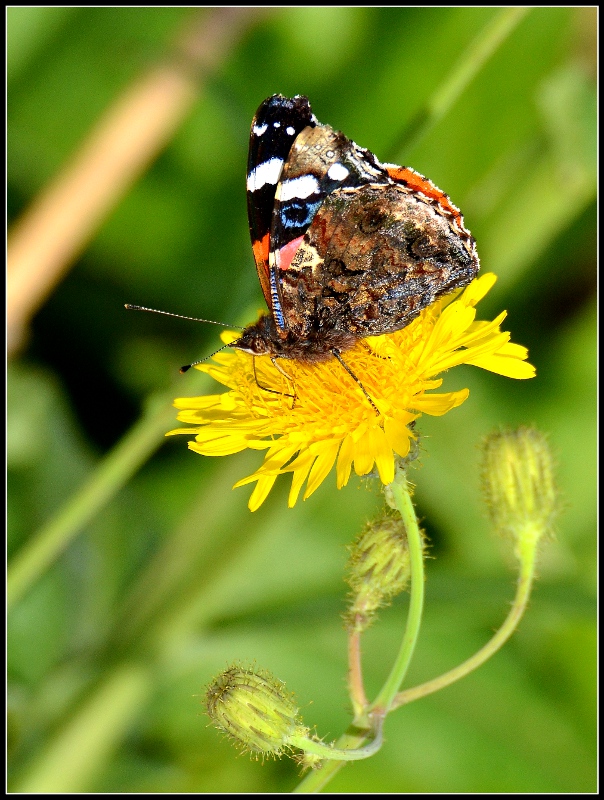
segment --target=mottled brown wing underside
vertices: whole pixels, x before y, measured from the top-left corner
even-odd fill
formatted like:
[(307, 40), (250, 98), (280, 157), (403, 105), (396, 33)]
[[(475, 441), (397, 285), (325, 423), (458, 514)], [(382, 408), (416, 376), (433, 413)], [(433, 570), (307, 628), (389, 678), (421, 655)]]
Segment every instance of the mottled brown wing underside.
[(281, 272), (281, 292), (284, 312), (290, 332), (302, 338), (321, 328), (345, 331), (359, 337), (382, 334), (403, 328), (425, 308), (442, 295), (470, 283), (478, 272), (479, 264), (470, 235), (456, 224), (456, 220), (433, 199), (419, 200), (410, 188), (395, 184), (390, 186), (369, 184), (355, 189), (338, 189), (325, 199), (287, 269)]

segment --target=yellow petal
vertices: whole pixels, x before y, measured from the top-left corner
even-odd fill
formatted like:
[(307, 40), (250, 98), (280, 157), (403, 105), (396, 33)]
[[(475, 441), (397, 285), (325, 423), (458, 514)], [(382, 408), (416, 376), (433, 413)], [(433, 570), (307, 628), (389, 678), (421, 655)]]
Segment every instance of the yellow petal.
[(534, 366), (528, 362), (512, 357), (504, 356), (497, 354), (492, 354), (468, 361), (467, 363), (507, 377), (518, 379), (528, 379), (536, 376), (536, 370)]
[(222, 406), (222, 402), (223, 395), (209, 395), (207, 396), (190, 397), (178, 398), (174, 400), (173, 404), (176, 408), (185, 409), (207, 409), (215, 407), (219, 408)]
[(342, 442), (339, 452), (336, 470), (337, 474), (337, 488), (340, 489), (348, 483), (354, 458), (355, 446), (353, 435), (348, 434)]
[(296, 504), (301, 487), (306, 479), (315, 459), (315, 456), (307, 452), (304, 459), (297, 460), (299, 464), (293, 472), (292, 483), (288, 499), (288, 507), (292, 508)]
[(474, 345), (480, 344), (484, 341), (490, 341), (493, 336), (498, 334), (500, 326), (507, 316), (507, 312), (503, 312), (491, 322), (475, 322), (470, 325), (466, 334), (455, 340), (454, 344), (456, 348), (467, 347)]
[(320, 455), (316, 458), (309, 475), (307, 486), (303, 499), (306, 500), (320, 485), (330, 472), (334, 464), (340, 444), (337, 440), (330, 443)]
[(208, 456), (219, 456), (230, 455), (241, 451), (247, 448), (247, 441), (234, 437), (224, 437), (211, 442), (198, 443), (196, 440), (188, 442), (188, 448), (200, 454)]
[(497, 280), (497, 276), (493, 273), (485, 273), (468, 285), (459, 300), (465, 304), (474, 306), (485, 297)]
[[(407, 425), (397, 419), (387, 418), (384, 424), (384, 433), (390, 447), (401, 457), (406, 457), (410, 448), (410, 439), (411, 433)], [(409, 422), (416, 417), (409, 414)]]
[(374, 461), (374, 456), (371, 447), (372, 437), (371, 430), (366, 430), (365, 432), (355, 444), (354, 468), (357, 475), (361, 476), (367, 474), (373, 469)]
[(200, 428), (193, 428), (189, 427), (187, 428), (182, 428), (176, 429), (166, 432), (166, 436), (176, 435), (181, 434), (185, 434), (190, 435), (195, 434), (199, 432)]
[(240, 332), (230, 331), (231, 330), (226, 330), (221, 332), (220, 337), (224, 344), (230, 344), (240, 338), (241, 334)]
[(425, 394), (415, 399), (414, 403), (418, 411), (434, 416), (439, 416), (443, 415), (452, 409), (459, 406), (466, 400), (469, 395), (469, 389), (465, 389), (455, 392), (436, 394)]
[(248, 502), (248, 507), (252, 512), (258, 509), (262, 504), (268, 495), (273, 486), (277, 476), (269, 476), (267, 477), (261, 477), (258, 481), (255, 488), (252, 493)]
[(502, 355), (509, 356), (522, 360), (526, 360), (528, 357), (528, 350), (526, 347), (510, 342), (508, 342), (501, 348), (497, 352), (498, 355)]
[(381, 428), (375, 427), (371, 432), (371, 447), (375, 457), (375, 461), (382, 483), (386, 485), (390, 483), (394, 480), (394, 459), (392, 450), (384, 433)]

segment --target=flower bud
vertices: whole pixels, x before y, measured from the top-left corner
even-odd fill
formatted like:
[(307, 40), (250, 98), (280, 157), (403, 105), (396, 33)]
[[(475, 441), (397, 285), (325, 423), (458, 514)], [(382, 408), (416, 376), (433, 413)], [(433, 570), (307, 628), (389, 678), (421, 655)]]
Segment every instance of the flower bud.
[(214, 726), (225, 733), (243, 750), (258, 754), (279, 756), (290, 747), (290, 740), (294, 737), (307, 736), (308, 730), (298, 716), (298, 709), (294, 704), (292, 698), (285, 690), (284, 684), (266, 672), (233, 666), (217, 676), (206, 692), (206, 710)]
[(408, 546), (405, 529), (401, 519), (392, 515), (385, 515), (370, 523), (352, 546), (348, 566), (349, 574), (347, 580), (353, 592), (351, 605), (346, 615), (347, 627), (363, 631), (369, 625), (378, 607), (388, 604), (390, 599), (404, 590), (409, 579), (410, 569)]
[(557, 510), (557, 495), (554, 481), (552, 458), (545, 436), (533, 428), (522, 427), (515, 431), (497, 432), (487, 437), (484, 446), (483, 479), (484, 490), (492, 522), (499, 532), (513, 537), (516, 543), (516, 551), (519, 558), (533, 557), (536, 544), (550, 529)]

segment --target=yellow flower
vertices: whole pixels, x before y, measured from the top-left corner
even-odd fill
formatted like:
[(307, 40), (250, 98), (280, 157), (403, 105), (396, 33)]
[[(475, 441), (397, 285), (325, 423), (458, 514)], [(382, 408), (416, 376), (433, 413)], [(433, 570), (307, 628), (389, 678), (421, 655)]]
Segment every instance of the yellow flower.
[[(266, 450), (263, 464), (251, 475), (239, 481), (234, 487), (257, 482), (248, 504), (253, 512), (263, 503), (279, 475), (293, 473), (288, 506), (293, 507), (305, 482), (304, 500), (311, 496), (336, 464), (337, 485), (339, 489), (348, 483), (352, 467), (358, 475), (366, 475), (376, 467), (382, 482), (388, 485), (394, 479), (395, 455), (406, 457), (414, 434), (409, 425), (423, 413), (439, 416), (464, 403), (470, 390), (442, 393), (434, 392), (443, 382), (437, 376), (458, 364), (470, 364), (511, 378), (524, 379), (535, 376), (535, 368), (527, 362), (528, 349), (510, 342), (510, 333), (499, 331), (506, 311), (491, 322), (475, 321), (475, 306), (494, 285), (497, 276), (488, 273), (474, 280), (463, 292), (454, 293), (426, 308), (413, 322), (396, 332), (359, 341), (353, 349), (344, 352), (343, 359), (362, 385), (357, 384), (336, 359), (312, 365), (290, 360), (280, 360), (277, 367), (268, 356), (256, 357), (239, 350), (214, 355), (215, 363), (196, 366), (230, 389), (218, 395), (176, 399), (179, 420), (196, 427), (176, 429), (168, 434), (196, 434), (188, 446), (199, 454), (217, 456), (239, 452), (245, 449)], [(223, 334), (225, 343), (237, 340), (237, 333)], [(378, 415), (363, 392), (363, 387), (379, 411)]]

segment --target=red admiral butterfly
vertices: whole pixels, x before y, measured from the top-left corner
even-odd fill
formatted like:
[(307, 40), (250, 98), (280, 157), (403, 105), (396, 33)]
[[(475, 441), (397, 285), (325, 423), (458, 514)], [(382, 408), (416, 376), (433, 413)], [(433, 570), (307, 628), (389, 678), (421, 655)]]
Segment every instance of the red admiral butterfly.
[(248, 217), (257, 271), (269, 312), (247, 328), (232, 346), (253, 354), (311, 362), (324, 361), (352, 347), (360, 338), (392, 332), (405, 327), (438, 297), (470, 283), (480, 269), (475, 244), (456, 205), (430, 181), (410, 168), (380, 163), (374, 155), (329, 126), (318, 122), (306, 97), (274, 95), (260, 105), (251, 126), (247, 182)]

